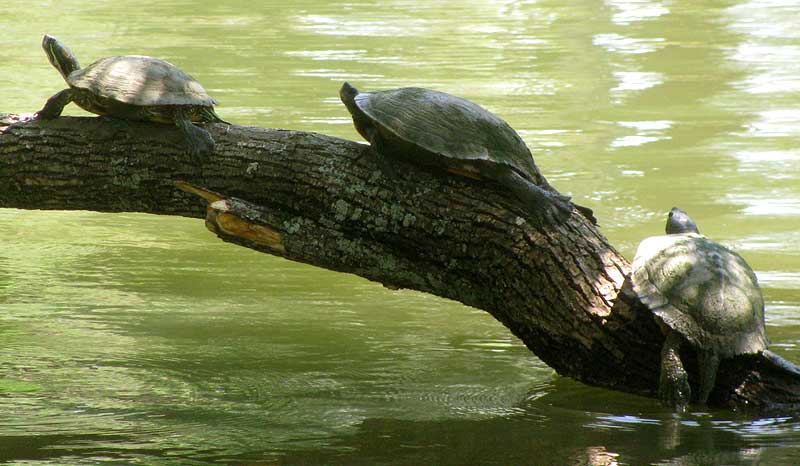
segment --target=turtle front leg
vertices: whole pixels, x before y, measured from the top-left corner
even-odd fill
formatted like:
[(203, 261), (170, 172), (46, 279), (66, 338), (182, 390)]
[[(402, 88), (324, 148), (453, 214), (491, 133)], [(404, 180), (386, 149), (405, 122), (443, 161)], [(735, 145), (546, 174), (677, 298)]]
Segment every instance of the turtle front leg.
[(190, 154), (195, 157), (202, 156), (206, 156), (212, 153), (215, 146), (215, 142), (211, 136), (206, 130), (195, 125), (184, 115), (181, 115), (174, 120), (176, 125), (182, 132), (189, 148)]
[(679, 354), (679, 350), (682, 343), (682, 337), (674, 331), (670, 331), (661, 350), (661, 367), (658, 394), (662, 404), (681, 412), (685, 410), (691, 398), (691, 388), (688, 381), (688, 376), (684, 368)]
[(49, 98), (44, 107), (34, 115), (34, 119), (39, 119), (48, 120), (56, 118), (60, 116), (65, 106), (74, 100), (73, 90), (68, 88), (61, 91)]
[(512, 169), (506, 167), (502, 167), (498, 177), (501, 184), (510, 188), (515, 196), (522, 202), (526, 211), (535, 217), (540, 217), (544, 212), (559, 222), (567, 219), (572, 211), (572, 204), (569, 196), (545, 190), (525, 178)]
[(376, 155), (376, 159), (383, 175), (389, 178), (397, 178), (397, 171), (390, 157), (386, 153), (386, 149), (382, 139), (377, 129), (373, 127), (368, 127), (366, 131), (369, 137), (370, 146), (373, 148)]

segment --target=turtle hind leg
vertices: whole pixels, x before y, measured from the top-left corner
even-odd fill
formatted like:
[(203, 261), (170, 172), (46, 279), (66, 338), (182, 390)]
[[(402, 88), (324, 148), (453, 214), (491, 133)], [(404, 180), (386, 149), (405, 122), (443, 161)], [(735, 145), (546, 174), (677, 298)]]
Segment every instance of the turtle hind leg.
[(688, 377), (680, 358), (679, 350), (682, 343), (682, 337), (674, 331), (670, 331), (661, 350), (661, 366), (658, 393), (659, 398), (664, 405), (672, 408), (679, 412), (683, 412), (691, 399), (691, 388), (689, 384)]
[(205, 156), (210, 154), (214, 150), (215, 142), (209, 133), (204, 129), (192, 124), (188, 116), (185, 112), (178, 112), (175, 117), (175, 125), (180, 129), (183, 134), (189, 149), (189, 153), (193, 156)]
[(501, 184), (510, 188), (514, 194), (523, 204), (527, 212), (537, 218), (544, 214), (549, 216), (559, 222), (567, 219), (571, 215), (573, 205), (570, 201), (571, 197), (543, 189), (525, 178), (511, 168), (503, 167), (497, 175)]
[(792, 373), (797, 376), (800, 376), (800, 367), (784, 359), (778, 355), (769, 350), (762, 350), (762, 356), (768, 360), (771, 364), (777, 367), (786, 372)]
[(35, 114), (35, 119), (40, 119), (47, 120), (56, 118), (61, 115), (64, 107), (68, 104), (73, 101), (75, 97), (73, 93), (72, 89), (64, 89), (48, 99), (44, 107)]
[(720, 358), (718, 354), (712, 350), (698, 350), (699, 373), (700, 377), (700, 385), (698, 397), (698, 402), (703, 404), (707, 403), (709, 396), (715, 385), (717, 371), (719, 366)]

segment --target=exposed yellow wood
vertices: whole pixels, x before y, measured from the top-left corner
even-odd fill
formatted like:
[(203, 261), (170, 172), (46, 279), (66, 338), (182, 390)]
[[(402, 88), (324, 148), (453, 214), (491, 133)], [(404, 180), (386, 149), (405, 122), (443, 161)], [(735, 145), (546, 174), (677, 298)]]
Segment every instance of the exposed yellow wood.
[(213, 222), (221, 232), (247, 240), (257, 244), (265, 246), (277, 252), (285, 252), (281, 234), (268, 226), (252, 224), (231, 213), (223, 211), (217, 210)]
[(174, 183), (176, 187), (186, 192), (197, 195), (205, 199), (209, 204), (213, 202), (225, 199), (222, 195), (213, 191), (207, 189), (194, 186), (184, 181), (176, 181)]
[(213, 191), (195, 186), (183, 181), (176, 181), (175, 186), (183, 191), (197, 195), (203, 198), (209, 203), (206, 223), (212, 231), (238, 237), (269, 248), (277, 252), (285, 252), (280, 233), (268, 226), (253, 224), (231, 213), (229, 204), (225, 197)]

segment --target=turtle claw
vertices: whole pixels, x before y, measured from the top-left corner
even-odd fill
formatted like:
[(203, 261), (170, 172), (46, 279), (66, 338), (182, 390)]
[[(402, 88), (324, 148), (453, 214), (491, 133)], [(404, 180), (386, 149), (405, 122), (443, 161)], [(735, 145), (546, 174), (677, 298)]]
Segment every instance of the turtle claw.
[(47, 106), (33, 114), (33, 120), (42, 120), (46, 121), (55, 119), (59, 117), (61, 113), (60, 111), (58, 112), (50, 111)]
[(524, 209), (527, 216), (538, 221), (536, 223), (545, 224), (560, 224), (567, 220), (571, 214), (571, 209), (562, 202), (554, 199), (547, 199), (544, 204), (541, 201), (534, 204), (527, 204)]

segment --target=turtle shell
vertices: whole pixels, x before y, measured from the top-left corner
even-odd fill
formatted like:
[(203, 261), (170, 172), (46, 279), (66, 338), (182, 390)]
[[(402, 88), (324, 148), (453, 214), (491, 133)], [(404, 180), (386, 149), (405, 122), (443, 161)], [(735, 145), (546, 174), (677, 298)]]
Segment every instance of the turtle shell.
[(385, 91), (360, 93), (355, 96), (355, 104), (368, 118), (385, 129), (394, 137), (427, 151), (455, 161), (480, 161), (505, 164), (517, 170), (530, 179), (538, 178), (531, 154), (521, 137), (505, 121), (478, 105), (465, 99), (446, 93), (415, 87), (408, 87)]
[(68, 76), (67, 81), (72, 87), (88, 91), (98, 96), (137, 106), (188, 105), (213, 107), (216, 103), (198, 82), (177, 67), (163, 60), (144, 56), (115, 56), (99, 60), (84, 68), (75, 71)]
[(639, 299), (668, 327), (680, 333), (695, 347), (714, 350), (722, 357), (730, 357), (739, 354), (756, 353), (766, 349), (768, 342), (765, 335), (763, 298), (754, 273), (742, 257), (723, 246), (701, 235), (689, 233), (651, 237), (646, 239), (639, 245), (633, 264), (632, 281), (633, 289)]

